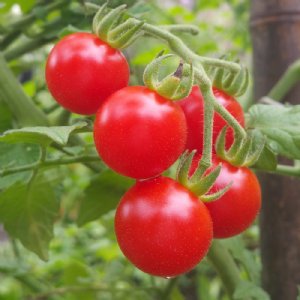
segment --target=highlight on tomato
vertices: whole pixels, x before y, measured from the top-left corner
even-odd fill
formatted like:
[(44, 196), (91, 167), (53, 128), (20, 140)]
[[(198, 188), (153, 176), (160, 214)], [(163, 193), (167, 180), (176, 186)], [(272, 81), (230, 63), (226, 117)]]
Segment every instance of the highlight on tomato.
[(197, 265), (206, 254), (211, 243), (212, 237), (212, 222), (208, 211), (204, 204), (193, 194), (175, 180), (165, 177), (160, 176), (155, 178), (143, 181), (139, 181), (124, 194), (117, 208), (115, 219), (115, 230), (118, 243), (124, 255), (138, 268), (143, 271), (152, 275), (167, 277), (173, 277), (189, 271)]
[(113, 48), (93, 34), (81, 32), (72, 34), (66, 36), (56, 44), (50, 53), (46, 64), (46, 68), (45, 72), (47, 85), (50, 92), (57, 102), (66, 109), (77, 114), (88, 115), (95, 114), (102, 103), (106, 98), (116, 91), (128, 85), (129, 77), (129, 67), (126, 59), (122, 53), (117, 49)]
[(143, 86), (128, 86), (111, 95), (100, 108), (96, 115), (94, 126), (94, 139), (97, 151), (102, 159), (110, 168), (123, 175), (138, 179), (144, 179), (153, 177), (160, 174), (171, 166), (183, 152), (185, 146), (187, 135), (187, 128), (185, 116), (179, 105), (161, 96), (155, 92)]

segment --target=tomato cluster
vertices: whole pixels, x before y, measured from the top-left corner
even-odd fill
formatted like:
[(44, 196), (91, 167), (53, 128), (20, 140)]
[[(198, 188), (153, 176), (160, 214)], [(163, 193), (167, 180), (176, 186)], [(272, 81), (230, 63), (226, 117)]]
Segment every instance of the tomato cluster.
[[(143, 86), (128, 86), (129, 72), (128, 63), (120, 51), (112, 48), (93, 34), (85, 33), (77, 33), (65, 37), (54, 47), (49, 56), (46, 67), (46, 80), (50, 91), (57, 102), (70, 111), (81, 114), (96, 114), (94, 126), (94, 139), (96, 148), (103, 161), (116, 172), (136, 179), (136, 183), (123, 196), (116, 210), (115, 225), (116, 236), (120, 247), (125, 256), (140, 269), (149, 274), (166, 277), (176, 276), (192, 269), (206, 254), (213, 238), (224, 238), (238, 234), (244, 230), (252, 223), (260, 208), (260, 187), (255, 175), (249, 169), (234, 167), (223, 161), (221, 174), (209, 192), (213, 193), (225, 187), (228, 183), (233, 182), (230, 190), (219, 199), (209, 203), (205, 203), (177, 181), (160, 175), (173, 164), (186, 149), (190, 150), (197, 149), (197, 154), (190, 170), (192, 175), (203, 150), (203, 99), (199, 87), (194, 87), (187, 98), (174, 102)], [(244, 126), (244, 117), (242, 109), (236, 100), (217, 89), (213, 89), (217, 100)], [(214, 141), (226, 123), (219, 115), (215, 114), (213, 131)], [(226, 148), (233, 144), (233, 132), (229, 129), (226, 136)], [(214, 166), (220, 162), (215, 155)]]

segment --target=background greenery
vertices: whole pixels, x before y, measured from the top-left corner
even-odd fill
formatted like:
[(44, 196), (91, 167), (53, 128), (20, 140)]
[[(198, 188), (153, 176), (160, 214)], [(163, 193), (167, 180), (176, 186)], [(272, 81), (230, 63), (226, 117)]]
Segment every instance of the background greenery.
[[(44, 168), (37, 176), (31, 189), (26, 188), (34, 173), (30, 170), (9, 174), (4, 171), (10, 167), (21, 168), (25, 165), (38, 163), (41, 153), (35, 142), (37, 138), (47, 144), (54, 141), (56, 145), (46, 154), (49, 159), (57, 159), (61, 150), (66, 153), (93, 157), (95, 153), (91, 133), (79, 135), (86, 142), (81, 145), (76, 142), (65, 145), (70, 133), (68, 129), (59, 136), (56, 132), (48, 132), (42, 136), (24, 134), (20, 137), (25, 143), (11, 144), (0, 142), (0, 207), (0, 218), (11, 238), (1, 231), (0, 258), (0, 299), (86, 299), (116, 300), (155, 299), (165, 299), (168, 294), (172, 300), (190, 299), (221, 300), (228, 299), (219, 278), (209, 262), (204, 259), (193, 272), (179, 278), (177, 282), (150, 276), (139, 271), (126, 260), (117, 246), (113, 230), (114, 209), (120, 198), (133, 181), (115, 174), (99, 162), (96, 166), (96, 172), (87, 165), (73, 164), (52, 168)], [(65, 34), (75, 31), (90, 31), (92, 17), (83, 6), (83, 1), (55, 1), (33, 0), (13, 1), (0, 1), (0, 48), (15, 76), (21, 84), (27, 96), (47, 115), (51, 125), (77, 124), (70, 130), (80, 130), (79, 116), (68, 114), (54, 102), (45, 85), (44, 73), (45, 61), (53, 43)], [(131, 13), (155, 24), (168, 24), (181, 23), (198, 25), (201, 33), (195, 37), (185, 34), (179, 35), (191, 48), (201, 55), (217, 57), (226, 54), (250, 67), (251, 46), (248, 33), (249, 1), (244, 0), (216, 1), (141, 1), (130, 0), (126, 1), (110, 1), (114, 5), (127, 2)], [(255, 224), (241, 236), (223, 241), (237, 262), (242, 278), (247, 279), (234, 294), (234, 299), (245, 299), (245, 295), (260, 300), (269, 299), (266, 293), (259, 288), (260, 276), (260, 260), (258, 250), (258, 229)], [(141, 84), (141, 77), (144, 67), (166, 46), (151, 38), (142, 38), (124, 52), (131, 65), (131, 84)], [(3, 100), (0, 92), (0, 132), (30, 124), (35, 117), (29, 112), (25, 120), (16, 117), (18, 112), (12, 110)], [(253, 99), (249, 93), (240, 100), (246, 109)], [(49, 255), (47, 250), (50, 241)]]

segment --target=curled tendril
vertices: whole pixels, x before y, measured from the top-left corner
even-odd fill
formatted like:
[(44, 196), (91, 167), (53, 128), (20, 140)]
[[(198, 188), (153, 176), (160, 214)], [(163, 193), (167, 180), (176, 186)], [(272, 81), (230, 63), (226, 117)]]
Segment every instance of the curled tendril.
[(221, 163), (217, 166), (210, 170), (211, 166), (201, 159), (195, 171), (191, 176), (190, 172), (196, 152), (196, 150), (189, 152), (184, 152), (182, 156), (178, 167), (177, 174), (177, 180), (195, 194), (200, 197), (202, 201), (207, 202), (213, 201), (219, 198), (227, 192), (230, 187), (231, 187), (232, 183), (228, 184), (227, 186), (215, 193), (207, 194), (214, 184), (221, 171)]
[(192, 65), (180, 61), (179, 65), (175, 72), (168, 75), (160, 80), (159, 77), (159, 71), (162, 65), (163, 61), (167, 59), (173, 57), (177, 56), (173, 54), (162, 55), (161, 52), (146, 68), (144, 72), (143, 79), (146, 86), (155, 91), (162, 96), (172, 100), (176, 100), (181, 99), (189, 95), (193, 85), (194, 73)]
[(242, 138), (238, 136), (235, 136), (234, 142), (228, 150), (226, 150), (225, 146), (227, 126), (225, 126), (221, 131), (216, 141), (216, 151), (218, 156), (222, 159), (226, 161), (235, 166), (244, 166), (249, 167), (255, 164), (258, 160), (265, 146), (265, 141), (261, 141), (258, 143), (255, 142), (255, 137), (248, 134), (246, 138)]
[(127, 47), (139, 37), (142, 33), (142, 27), (144, 22), (134, 18), (126, 18), (125, 14), (126, 6), (125, 4), (119, 6), (113, 9), (108, 8), (107, 3), (103, 4), (95, 15), (93, 21), (93, 26), (92, 24), (93, 31), (98, 37), (105, 41), (110, 45), (115, 48), (123, 48)]

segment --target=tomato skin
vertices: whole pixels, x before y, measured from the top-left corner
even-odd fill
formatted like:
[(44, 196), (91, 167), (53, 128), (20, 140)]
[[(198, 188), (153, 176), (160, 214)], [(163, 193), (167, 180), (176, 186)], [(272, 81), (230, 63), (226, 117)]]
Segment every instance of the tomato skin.
[[(182, 108), (186, 116), (188, 128), (188, 135), (187, 140), (186, 149), (191, 150), (195, 149), (201, 154), (203, 150), (203, 134), (204, 112), (204, 106), (203, 97), (200, 90), (198, 86), (193, 86), (192, 90), (189, 96), (177, 102)], [(244, 128), (245, 123), (243, 110), (240, 104), (232, 97), (228, 95), (224, 92), (216, 88), (213, 88), (213, 92), (218, 102), (224, 106), (237, 120)], [(213, 140), (213, 145), (215, 145), (216, 140), (219, 134), (223, 127), (227, 124), (218, 113), (214, 113)], [(226, 135), (226, 149), (229, 149), (232, 144), (234, 140), (234, 134), (232, 128), (228, 128)], [(213, 146), (213, 151), (215, 154), (215, 149)]]
[[(261, 208), (261, 190), (259, 182), (255, 174), (249, 169), (245, 167), (236, 167), (215, 157), (213, 159), (213, 166), (216, 166), (220, 163), (222, 163), (222, 168), (220, 174), (212, 188), (210, 189), (209, 193), (213, 193), (219, 191), (232, 181), (232, 185), (226, 193), (218, 199), (211, 202), (206, 202), (205, 204), (210, 213), (213, 223), (214, 238), (228, 238), (239, 234), (248, 228), (255, 219)], [(196, 162), (201, 158), (197, 155), (193, 161), (192, 169), (196, 168)]]
[(45, 72), (47, 85), (49, 90), (58, 103), (66, 109), (78, 114), (89, 115), (96, 113), (102, 102), (112, 93), (128, 85), (129, 77), (129, 67), (125, 57), (119, 50), (113, 48), (98, 38), (96, 35), (88, 33), (74, 33), (65, 37), (56, 44), (50, 53), (46, 64), (46, 68)]
[(173, 179), (161, 176), (145, 181), (139, 181), (130, 189), (125, 194), (122, 198), (117, 209), (115, 219), (115, 230), (118, 242), (121, 249), (124, 254), (136, 267), (147, 273), (158, 276), (167, 277), (177, 276), (190, 270), (205, 256), (211, 243), (212, 237), (212, 224), (210, 216), (204, 204), (193, 194)]
[(142, 86), (130, 86), (122, 89), (110, 96), (100, 108), (96, 115), (96, 119), (94, 125), (94, 141), (99, 154), (103, 160), (110, 168), (123, 175), (139, 179), (144, 179), (159, 175), (173, 164), (182, 153), (186, 142), (187, 130), (185, 117), (181, 108), (175, 103)]

